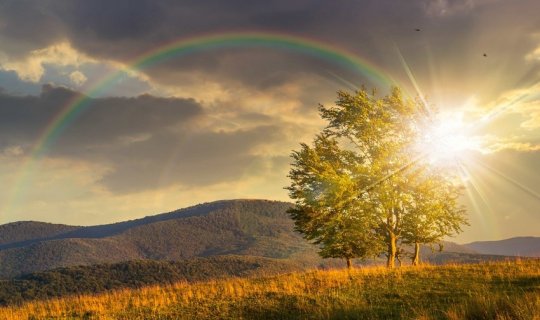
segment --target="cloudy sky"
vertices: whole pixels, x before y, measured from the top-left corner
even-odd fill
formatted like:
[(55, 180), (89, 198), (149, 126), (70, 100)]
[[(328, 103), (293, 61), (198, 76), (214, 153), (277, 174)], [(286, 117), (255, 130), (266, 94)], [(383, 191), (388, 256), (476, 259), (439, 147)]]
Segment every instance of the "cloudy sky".
[[(205, 1), (141, 0), (95, 1), (52, 0), (0, 0), (0, 224), (23, 219), (82, 225), (109, 223), (163, 212), (202, 202), (233, 198), (259, 198), (289, 200), (283, 187), (288, 184), (289, 154), (302, 142), (308, 142), (323, 125), (317, 114), (318, 103), (332, 104), (338, 89), (353, 90), (363, 85), (384, 94), (393, 83), (402, 87), (411, 98), (421, 94), (444, 113), (458, 116), (475, 128), (468, 139), (478, 142), (463, 163), (467, 178), (467, 193), (463, 200), (469, 209), (470, 225), (455, 241), (462, 242), (529, 235), (540, 236), (540, 18), (540, 3), (536, 0), (499, 1), (495, 0), (347, 0)], [(140, 58), (158, 56), (167, 46), (177, 50), (145, 65)], [(259, 34), (259, 41), (234, 42), (234, 35)], [(65, 122), (57, 119), (79, 101), (83, 101)], [(376, 81), (372, 73), (393, 81)], [(182, 50), (192, 39), (192, 50)]]

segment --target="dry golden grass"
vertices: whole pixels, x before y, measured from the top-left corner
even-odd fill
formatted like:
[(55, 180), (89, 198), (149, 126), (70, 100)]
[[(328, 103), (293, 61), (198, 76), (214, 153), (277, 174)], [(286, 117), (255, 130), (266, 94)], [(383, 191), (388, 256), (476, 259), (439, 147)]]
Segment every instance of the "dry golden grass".
[(22, 305), (0, 308), (0, 319), (258, 319), (262, 318), (279, 319), (327, 319), (331, 318), (368, 319), (540, 319), (540, 260), (522, 260), (522, 261), (469, 265), (406, 267), (391, 271), (381, 267), (357, 268), (350, 271), (343, 270), (313, 271), (269, 277), (245, 278), (235, 278), (190, 284), (186, 283), (114, 291), (96, 295), (75, 296), (49, 300), (29, 302)]

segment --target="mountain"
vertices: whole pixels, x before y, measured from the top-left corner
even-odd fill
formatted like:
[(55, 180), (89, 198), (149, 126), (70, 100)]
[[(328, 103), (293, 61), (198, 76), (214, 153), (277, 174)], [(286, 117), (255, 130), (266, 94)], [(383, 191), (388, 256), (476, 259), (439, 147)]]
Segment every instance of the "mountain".
[[(447, 241), (443, 241), (439, 244), (425, 245), (421, 245), (420, 253), (421, 257), (431, 256), (440, 254), (442, 252), (447, 252), (467, 254), (478, 254), (478, 252), (470, 248), (453, 242)], [(414, 250), (414, 246), (404, 246), (405, 251), (412, 253)]]
[(517, 237), (508, 239), (496, 241), (481, 241), (465, 244), (464, 246), (482, 254), (514, 256), (529, 257), (540, 257), (540, 237)]
[(3, 235), (0, 247), (0, 276), (6, 278), (32, 272), (48, 270), (53, 268), (147, 259), (176, 261), (196, 257), (205, 257), (219, 255), (239, 255), (291, 260), (301, 266), (316, 266), (322, 263), (331, 264), (333, 261), (324, 261), (318, 257), (316, 247), (308, 243), (298, 234), (293, 231), (293, 223), (286, 211), (292, 204), (284, 202), (261, 200), (227, 200), (203, 204), (167, 213), (124, 222), (97, 226), (82, 227), (68, 226), (31, 222), (24, 222), (0, 226), (0, 230), (10, 230)]

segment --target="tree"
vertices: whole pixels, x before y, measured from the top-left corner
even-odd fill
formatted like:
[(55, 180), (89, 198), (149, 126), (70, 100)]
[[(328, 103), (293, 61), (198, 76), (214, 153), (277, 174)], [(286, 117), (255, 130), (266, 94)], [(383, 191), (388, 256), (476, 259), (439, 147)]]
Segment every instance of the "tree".
[[(432, 244), (441, 241), (445, 236), (449, 236), (461, 232), (461, 225), (468, 224), (465, 218), (465, 209), (458, 205), (458, 198), (461, 193), (462, 186), (453, 182), (448, 176), (440, 172), (430, 172), (428, 176), (424, 176), (413, 186), (411, 191), (413, 195), (414, 202), (410, 203), (409, 213), (404, 216), (403, 225), (402, 242), (405, 244), (414, 245), (414, 250), (412, 256), (412, 265), (419, 265), (420, 261), (420, 244)], [(426, 168), (423, 170), (430, 170)]]
[(313, 148), (303, 143), (300, 150), (293, 152), (292, 156), (294, 160), (290, 174), (293, 183), (289, 188), (291, 197), (297, 200), (295, 206), (288, 211), (295, 222), (295, 229), (303, 234), (305, 238), (321, 246), (320, 255), (325, 258), (345, 258), (349, 269), (351, 266), (351, 259), (362, 257), (374, 256), (380, 253), (380, 241), (378, 234), (372, 231), (377, 222), (369, 219), (373, 217), (362, 212), (367, 208), (358, 206), (359, 202), (349, 201), (356, 196), (356, 182), (351, 174), (356, 168), (358, 161), (354, 152), (340, 149), (336, 139), (323, 133), (315, 138)]
[[(421, 166), (422, 155), (415, 152), (413, 148), (418, 139), (421, 124), (428, 116), (419, 102), (404, 100), (399, 89), (394, 88), (388, 96), (380, 99), (373, 93), (369, 94), (363, 89), (352, 95), (339, 90), (335, 107), (320, 106), (319, 111), (322, 118), (328, 122), (323, 131), (315, 137), (312, 148), (303, 142), (300, 150), (292, 153), (293, 162), (289, 176), (292, 184), (287, 187), (290, 196), (297, 204), (289, 211), (297, 229), (307, 239), (319, 244), (321, 256), (345, 258), (350, 266), (350, 258), (363, 258), (386, 253), (388, 267), (393, 267), (402, 233), (407, 235), (407, 241), (430, 242), (433, 238), (412, 236), (420, 232), (412, 227), (416, 220), (411, 216), (426, 213), (431, 209), (427, 204), (444, 197), (446, 190), (422, 193), (421, 184), (416, 170), (408, 170), (412, 167)], [(437, 211), (452, 221), (452, 215), (461, 217), (461, 213), (456, 211), (455, 203), (449, 203), (446, 209)], [(440, 236), (447, 233), (442, 232), (435, 235)], [(428, 221), (436, 218), (430, 215)], [(431, 176), (424, 174), (427, 179)]]

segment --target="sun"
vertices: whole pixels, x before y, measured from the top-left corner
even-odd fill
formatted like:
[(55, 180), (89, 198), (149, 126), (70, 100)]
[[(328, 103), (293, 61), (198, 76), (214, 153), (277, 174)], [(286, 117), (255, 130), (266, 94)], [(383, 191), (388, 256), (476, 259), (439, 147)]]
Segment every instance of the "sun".
[(437, 118), (425, 125), (422, 129), (420, 141), (418, 147), (420, 151), (431, 164), (442, 165), (452, 165), (459, 161), (464, 159), (469, 151), (478, 149), (478, 141), (471, 134), (469, 125), (463, 121), (463, 117), (461, 113), (447, 113), (440, 114)]

